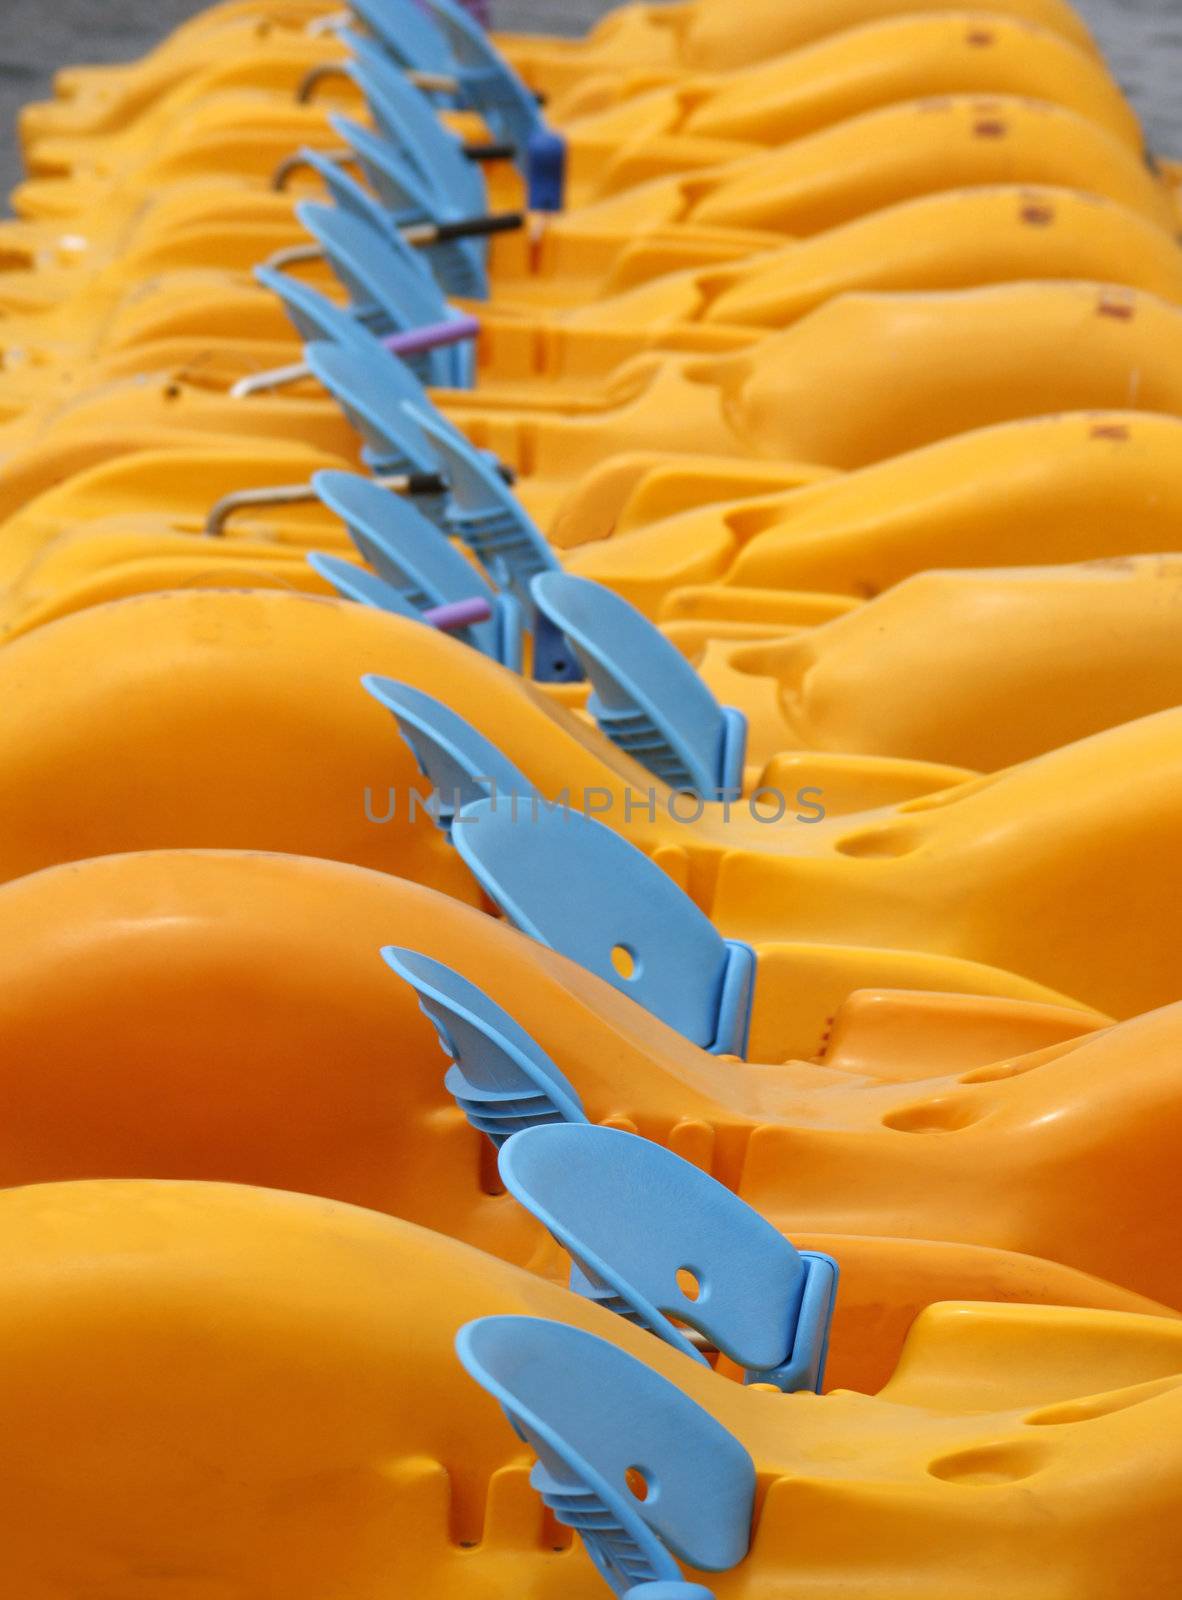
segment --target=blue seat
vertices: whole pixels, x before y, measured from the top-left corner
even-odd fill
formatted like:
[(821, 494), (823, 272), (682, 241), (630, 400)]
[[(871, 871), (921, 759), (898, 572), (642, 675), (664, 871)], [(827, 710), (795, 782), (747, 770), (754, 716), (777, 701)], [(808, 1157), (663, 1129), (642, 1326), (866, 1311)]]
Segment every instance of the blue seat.
[[(369, 336), (364, 344), (341, 345), (320, 343), (305, 351), (310, 364), (315, 364), (317, 377), (329, 389), (367, 441), (375, 463), (394, 459), (414, 463), (413, 471), (436, 474), (441, 470), (437, 448), (415, 419), (415, 415), (436, 415), (433, 403), (407, 363)], [(453, 425), (440, 416), (438, 425), (445, 430)], [(403, 404), (413, 405), (413, 412)]]
[[(470, 216), (483, 214), (487, 206), (467, 207), (425, 181), (415, 165), (387, 141), (349, 118), (334, 113), (329, 122), (353, 151), (367, 179), (394, 226), (400, 228), (414, 225), (458, 222)], [(450, 239), (418, 248), (443, 292), (450, 297), (482, 301), (490, 296), (487, 269), (487, 240), (481, 238)]]
[(392, 218), (377, 198), (332, 157), (324, 152), (305, 147), (298, 154), (306, 167), (318, 174), (325, 186), (329, 198), (337, 208), (353, 216), (385, 237), (394, 238), (396, 231)]
[(339, 307), (316, 290), (273, 268), (261, 266), (254, 271), (255, 279), (279, 298), (287, 315), (305, 344), (319, 342), (365, 353), (373, 351), (375, 343), (373, 337), (348, 309)]
[(536, 98), (498, 49), (480, 24), (452, 0), (422, 0), (445, 39), (467, 102), (480, 113), (497, 138), (512, 142), (522, 154), (523, 162), (532, 137), (545, 127)]
[(349, 8), (372, 33), (394, 63), (402, 68), (441, 74), (454, 72), (455, 65), (446, 38), (427, 13), (412, 0), (359, 0)]
[(379, 138), (409, 159), (430, 191), (457, 204), (464, 216), (482, 215), (488, 208), (486, 183), (480, 166), (464, 157), (461, 139), (442, 122), (427, 97), (403, 73), (391, 66), (378, 47), (354, 33), (343, 35), (353, 57), (352, 73), (364, 94)]
[(482, 990), (442, 963), (405, 947), (389, 946), (381, 952), (389, 967), (415, 990), (421, 1008), (433, 1025), (452, 1064), (445, 1076), (446, 1087), (473, 1126), (499, 1146), (519, 1131), (558, 1123), (586, 1121), (577, 1093), (535, 1041)]
[(306, 558), (311, 568), (332, 585), (343, 598), (414, 621), (421, 620), (419, 613), (405, 600), (398, 590), (381, 578), (350, 562), (337, 557), (319, 552), (310, 552)]
[(405, 150), (374, 131), (342, 113), (333, 112), (329, 114), (329, 123), (349, 148), (370, 185), (386, 219), (399, 227), (457, 218), (461, 214), (452, 200), (422, 174)]
[(714, 1600), (713, 1592), (700, 1585), (682, 1580), (671, 1581), (643, 1581), (628, 1588), (623, 1595), (623, 1600)]
[(537, 100), (495, 46), (483, 28), (453, 0), (424, 0), (446, 39), (456, 65), (456, 73), (468, 102), (477, 109), (499, 137), (513, 143), (518, 152), (518, 164), (526, 180), (530, 210), (559, 211), (564, 205), (567, 152), (565, 136), (544, 121)]
[(542, 682), (576, 682), (582, 677), (580, 666), (563, 637), (536, 608), (529, 585), (539, 573), (558, 569), (553, 552), (494, 464), (437, 413), (426, 414), (409, 401), (403, 407), (434, 446), (451, 490), (443, 525), (463, 541), (498, 584), (519, 600), (533, 638), (533, 677)]
[(533, 579), (532, 592), (536, 606), (566, 638), (595, 690), (587, 705), (603, 732), (618, 746), (673, 789), (690, 790), (710, 800), (737, 799), (742, 791), (746, 722), (741, 712), (720, 706), (700, 676), (670, 641), (631, 604), (600, 584), (561, 572), (547, 572)]
[[(440, 436), (453, 437), (457, 449), (473, 449), (436, 407), (407, 364), (368, 335), (363, 342), (310, 344), (305, 353), (310, 369), (341, 406), (349, 420), (366, 441), (364, 459), (376, 474), (414, 473), (429, 477), (442, 477), (443, 463), (438, 444)], [(449, 537), (455, 532), (450, 512), (453, 500), (449, 489), (415, 494), (416, 509)], [(430, 437), (421, 424), (424, 418), (431, 419)], [(490, 461), (488, 470), (496, 477), (496, 468)]]
[(463, 718), (438, 700), (408, 685), (380, 675), (368, 674), (361, 679), (364, 689), (395, 715), (402, 736), (410, 746), (420, 770), (433, 786), (436, 824), (453, 838), (460, 811), (473, 801), (491, 795), (519, 797), (527, 811), (536, 792), (517, 768)]
[(645, 1584), (675, 1584), (674, 1595), (688, 1600), (704, 1591), (685, 1582), (675, 1556), (700, 1571), (726, 1571), (744, 1558), (749, 1548), (756, 1481), (755, 1466), (741, 1442), (675, 1385), (616, 1346), (567, 1324), (520, 1316), (492, 1316), (467, 1324), (457, 1336), (456, 1349), (464, 1368), (500, 1404), (512, 1426), (538, 1456), (530, 1481), (560, 1522), (577, 1530), (598, 1570), (619, 1596)]
[(496, 797), (467, 803), (451, 837), (476, 879), (516, 927), (596, 974), (699, 1046), (719, 1054), (745, 1054), (755, 979), (755, 954), (744, 942), (723, 940), (706, 917), (663, 871), (621, 836), (576, 809), (538, 799), (529, 807)]
[(321, 247), (330, 266), (348, 292), (355, 314), (374, 334), (383, 335), (437, 323), (446, 318), (450, 309), (419, 254), (399, 239), (396, 253), (389, 234), (349, 212), (317, 201), (301, 201), (296, 209), (298, 218)]
[(717, 1180), (663, 1147), (636, 1135), (585, 1123), (581, 1125), (534, 1127), (514, 1136), (502, 1148), (498, 1165), (507, 1190), (542, 1222), (573, 1259), (572, 1288), (652, 1332), (694, 1360), (704, 1360), (673, 1319), (692, 1328), (748, 1372), (748, 1380), (774, 1384), (787, 1391), (821, 1389), (838, 1275), (837, 1263), (827, 1254), (798, 1251), (772, 1226)]
[(558, 568), (553, 552), (507, 484), (486, 456), (437, 415), (425, 413), (409, 402), (403, 405), (424, 435), (432, 442), (452, 493), (446, 521), (501, 587), (509, 589), (532, 614), (534, 605), (529, 585), (534, 575)]
[(513, 597), (498, 594), (475, 567), (412, 503), (355, 474), (324, 470), (313, 477), (313, 486), (322, 502), (345, 522), (355, 546), (379, 577), (399, 591), (411, 608), (420, 611), (474, 597), (486, 599), (491, 611), (490, 619), (456, 630), (455, 636), (514, 671), (521, 669), (521, 611)]
[[(379, 476), (405, 474), (432, 479), (439, 477), (437, 451), (396, 402), (399, 393), (421, 393), (417, 381), (404, 363), (371, 340), (368, 348), (322, 343), (308, 345), (305, 354), (310, 370), (337, 401), (349, 421), (366, 442), (363, 456), (368, 466)], [(420, 509), (430, 520), (442, 519), (449, 496), (443, 487), (415, 496)]]
[[(354, 151), (379, 199), (400, 222), (450, 223), (485, 215), (489, 208), (487, 189), (480, 165), (466, 158), (461, 139), (440, 121), (427, 97), (389, 63), (373, 42), (346, 32), (344, 38), (354, 55), (353, 75), (365, 96), (375, 125), (375, 132), (340, 114), (329, 117), (333, 127)], [(488, 241), (482, 237), (441, 241), (427, 247), (423, 255), (446, 294), (473, 299), (488, 299)]]
[[(545, 124), (535, 97), (473, 19), (450, 0), (427, 0), (436, 25), (436, 39), (426, 40), (422, 10), (409, 25), (404, 16), (412, 0), (369, 0), (354, 9), (377, 40), (365, 64), (377, 83), (389, 88), (392, 68), (407, 67), (457, 79), (460, 102), (479, 111), (498, 138), (513, 143), (518, 153), (518, 164), (526, 178), (530, 208), (547, 212), (563, 209), (566, 171), (566, 141), (562, 134)], [(449, 97), (422, 95), (426, 105)], [(355, 37), (342, 30), (355, 50)], [(445, 64), (425, 66), (428, 59)], [(380, 66), (371, 56), (380, 56)]]
[[(304, 201), (295, 208), (300, 221), (317, 240), (331, 268), (348, 293), (354, 315), (376, 337), (428, 327), (456, 318), (421, 254), (403, 242), (396, 232), (381, 232), (357, 216), (331, 206)], [(465, 387), (471, 380), (473, 370), (471, 349), (465, 344), (435, 347), (412, 359), (410, 365), (422, 382), (447, 387)]]

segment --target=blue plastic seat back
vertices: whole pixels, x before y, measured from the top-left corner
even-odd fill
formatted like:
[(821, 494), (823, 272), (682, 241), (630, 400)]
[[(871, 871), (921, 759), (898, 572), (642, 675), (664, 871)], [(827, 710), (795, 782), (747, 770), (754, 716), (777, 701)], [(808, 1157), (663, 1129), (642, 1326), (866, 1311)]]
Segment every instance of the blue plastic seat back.
[(400, 225), (457, 219), (460, 213), (451, 198), (425, 179), (407, 155), (384, 138), (351, 118), (339, 113), (330, 113), (329, 123), (349, 147), (383, 207), (386, 217)]
[(519, 501), (486, 456), (438, 417), (421, 413), (412, 405), (407, 406), (415, 422), (434, 446), (452, 494), (446, 521), (501, 587), (509, 589), (532, 615), (534, 606), (529, 584), (537, 574), (558, 567), (553, 552)]
[(476, 108), (498, 137), (512, 142), (517, 152), (517, 162), (525, 178), (530, 210), (559, 212), (564, 206), (568, 158), (566, 136), (546, 124), (537, 100), (495, 46), (483, 27), (454, 0), (424, 0), (448, 39), (465, 99)]
[(384, 237), (391, 235), (391, 222), (387, 213), (376, 197), (366, 189), (343, 167), (324, 152), (306, 148), (299, 153), (307, 166), (320, 176), (335, 207), (355, 217)]
[(648, 1580), (624, 1590), (622, 1600), (715, 1600), (713, 1592), (701, 1585), (681, 1580)]
[(387, 492), (371, 480), (349, 472), (326, 470), (314, 474), (313, 487), (322, 503), (343, 520), (357, 549), (380, 575), (403, 590), (410, 604), (421, 609), (479, 595), (492, 605), (497, 595), (482, 573), (407, 500)]
[(303, 201), (296, 207), (299, 220), (319, 243), (331, 268), (349, 294), (356, 315), (378, 335), (431, 325), (447, 318), (449, 307), (417, 251), (346, 211), (314, 201)]
[[(425, 181), (415, 165), (386, 141), (345, 116), (334, 115), (328, 120), (352, 150), (393, 226), (403, 227), (415, 224), (454, 222), (473, 214), (451, 198), (441, 194)], [(445, 240), (419, 249), (442, 291), (451, 297), (479, 300), (488, 299), (487, 241), (479, 238)]]
[(462, 540), (500, 586), (518, 601), (533, 637), (533, 676), (540, 681), (575, 682), (581, 678), (581, 669), (565, 639), (536, 608), (529, 585), (537, 574), (558, 568), (553, 552), (488, 455), (478, 449), (437, 413), (428, 417), (408, 401), (405, 408), (424, 434), (434, 442), (451, 491), (443, 526)]
[(418, 613), (391, 584), (350, 562), (334, 556), (318, 552), (310, 552), (306, 558), (311, 568), (332, 585), (343, 598), (411, 620), (421, 620)]
[(535, 1041), (479, 988), (446, 965), (409, 948), (390, 946), (381, 952), (388, 965), (415, 990), (421, 1008), (435, 1028), (442, 1047), (452, 1063), (445, 1077), (446, 1087), (471, 1124), (499, 1145), (521, 1130), (567, 1122), (582, 1123), (586, 1119), (577, 1093)]
[(371, 32), (395, 63), (403, 68), (439, 74), (452, 73), (455, 65), (446, 39), (431, 17), (412, 0), (358, 0), (349, 7)]
[(272, 268), (260, 266), (254, 272), (256, 280), (280, 299), (287, 314), (305, 344), (320, 342), (366, 353), (374, 348), (374, 338), (356, 319), (350, 310), (338, 306), (314, 289)]
[(491, 794), (521, 798), (524, 808), (528, 811), (534, 791), (529, 782), (509, 760), (463, 718), (432, 696), (391, 678), (370, 674), (361, 678), (364, 689), (394, 714), (401, 734), (411, 748), (421, 772), (432, 785), (436, 821), (449, 834), (458, 826), (458, 814), (464, 807)]
[(500, 796), (467, 803), (452, 838), (476, 879), (515, 926), (594, 973), (699, 1046), (723, 1054), (744, 1054), (755, 975), (755, 956), (747, 944), (724, 941), (706, 917), (664, 872), (620, 835), (579, 811), (543, 800), (515, 803)]
[[(311, 371), (337, 401), (350, 423), (366, 442), (366, 459), (376, 474), (413, 473), (438, 475), (438, 460), (433, 444), (422, 435), (398, 405), (398, 394), (421, 392), (415, 378), (401, 361), (370, 339), (368, 349), (321, 343), (310, 344), (304, 352)], [(446, 496), (442, 491), (434, 496), (434, 514), (442, 516)]]
[(746, 724), (741, 713), (721, 707), (698, 673), (668, 639), (631, 604), (600, 584), (559, 571), (535, 577), (531, 590), (537, 606), (566, 638), (595, 690), (588, 707), (602, 730), (613, 742), (673, 789), (691, 790), (708, 799), (738, 798), (742, 790)]
[[(433, 401), (406, 362), (368, 334), (363, 342), (345, 349), (323, 344), (307, 349), (309, 360), (315, 360), (324, 371), (321, 379), (343, 406), (366, 418), (366, 428), (373, 431), (371, 443), (376, 453), (382, 448), (382, 440), (390, 440), (392, 453), (409, 453), (418, 465), (417, 470), (437, 472), (441, 469), (435, 445), (418, 425), (407, 408), (412, 405), (417, 414), (438, 417), (439, 427), (448, 428), (454, 426), (436, 412)], [(413, 441), (413, 450), (408, 450), (408, 441)]]
[(498, 595), (478, 570), (411, 502), (356, 474), (324, 470), (313, 476), (312, 485), (321, 501), (345, 522), (354, 545), (382, 580), (397, 589), (411, 608), (418, 611), (476, 597), (486, 600), (492, 612), (488, 620), (457, 629), (453, 635), (516, 671), (520, 663), (521, 638), (520, 611), (511, 597)]
[(616, 1346), (569, 1325), (522, 1316), (494, 1316), (469, 1323), (457, 1336), (457, 1353), (467, 1372), (499, 1402), (514, 1428), (539, 1456), (530, 1480), (559, 1521), (579, 1532), (601, 1573), (620, 1596), (643, 1582), (683, 1581), (674, 1556), (703, 1571), (726, 1571), (748, 1554), (756, 1480), (754, 1464), (741, 1442), (677, 1386)]
[(423, 0), (446, 40), (467, 100), (482, 116), (497, 137), (512, 141), (524, 157), (533, 134), (544, 125), (536, 98), (497, 48), (480, 24), (452, 0)]
[(774, 1227), (715, 1179), (668, 1150), (632, 1133), (590, 1125), (529, 1130), (507, 1142), (500, 1155), (500, 1172), (508, 1191), (540, 1220), (570, 1254), (578, 1269), (571, 1285), (695, 1359), (703, 1359), (671, 1318), (692, 1328), (760, 1381), (777, 1383), (785, 1373), (794, 1387), (819, 1388), (830, 1319), (800, 1327), (807, 1282), (816, 1269), (823, 1271), (830, 1291), (826, 1309), (831, 1311), (837, 1271), (829, 1256), (802, 1256)]
[(391, 66), (371, 44), (350, 34), (345, 38), (354, 56), (352, 72), (362, 90), (379, 136), (391, 147), (410, 160), (429, 190), (460, 207), (462, 216), (482, 215), (488, 208), (487, 189), (480, 165), (469, 161), (463, 153), (462, 141), (442, 122), (427, 97), (408, 78)]
[[(302, 202), (296, 207), (298, 218), (319, 243), (331, 268), (348, 293), (355, 316), (374, 334), (380, 336), (432, 326), (456, 316), (420, 254), (404, 243), (394, 230), (383, 234), (351, 213), (313, 202)], [(455, 345), (433, 348), (411, 359), (409, 364), (423, 382), (443, 386), (460, 386), (471, 373), (471, 359)]]

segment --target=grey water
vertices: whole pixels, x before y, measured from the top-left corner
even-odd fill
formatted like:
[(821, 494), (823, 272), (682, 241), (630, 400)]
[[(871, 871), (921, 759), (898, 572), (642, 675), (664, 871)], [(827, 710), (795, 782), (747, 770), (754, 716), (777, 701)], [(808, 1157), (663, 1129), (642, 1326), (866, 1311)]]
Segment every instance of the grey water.
[[(6, 195), (22, 174), (13, 124), (21, 104), (48, 96), (53, 69), (62, 64), (128, 61), (144, 53), (168, 31), (205, 6), (206, 0), (0, 0), (0, 197)], [(1092, 26), (1115, 73), (1142, 116), (1150, 148), (1158, 154), (1182, 158), (1182, 101), (1174, 74), (1182, 74), (1182, 0), (1077, 0), (1077, 5)], [(502, 28), (578, 34), (610, 8), (609, 0), (494, 0), (495, 21)], [(741, 18), (743, 0), (734, 0), (737, 26)]]

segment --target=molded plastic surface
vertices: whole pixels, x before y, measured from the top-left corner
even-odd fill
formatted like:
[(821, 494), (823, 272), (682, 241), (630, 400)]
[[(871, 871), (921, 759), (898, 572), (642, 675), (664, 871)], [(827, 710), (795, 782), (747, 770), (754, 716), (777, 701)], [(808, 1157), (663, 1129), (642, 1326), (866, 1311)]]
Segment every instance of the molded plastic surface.
[(521, 153), (527, 149), (531, 135), (543, 124), (537, 100), (476, 20), (449, 0), (423, 0), (424, 5), (438, 23), (451, 51), (466, 98), (481, 114), (498, 136), (511, 139)]
[[(825, 1059), (719, 1064), (579, 968), (481, 912), (389, 874), (264, 850), (153, 851), (71, 863), (0, 887), (6, 1002), (0, 1014), (0, 1082), (12, 1115), (0, 1129), (0, 1182), (17, 1187), (95, 1171), (237, 1181), (351, 1201), (400, 1216), (558, 1279), (570, 1266), (521, 1207), (491, 1195), (489, 1150), (457, 1113), (443, 1083), (447, 1061), (411, 987), (395, 978), (377, 953), (395, 936), (494, 996), (576, 1089), (588, 1118), (635, 1129), (709, 1170), (802, 1247), (835, 1255), (843, 1270), (830, 1363), (832, 1384), (873, 1392), (885, 1382), (915, 1314), (937, 1299), (1032, 1301), (1164, 1314), (1182, 1295), (1172, 1229), (1181, 1100), (1176, 1073), (1182, 1006), (1099, 1033), (1094, 1015), (1020, 1002), (879, 991), (846, 999), (851, 978), (817, 949), (787, 952), (783, 1008), (802, 1001), (797, 1050), (806, 1057), (836, 1012)], [(1088, 1171), (1086, 1229), (1079, 1229), (1082, 1171)]]
[(414, 753), (420, 770), (433, 786), (437, 825), (449, 832), (463, 821), (461, 809), (490, 795), (514, 797), (524, 813), (536, 803), (536, 792), (525, 778), (495, 747), (445, 704), (407, 684), (371, 674), (362, 678), (363, 687), (396, 716), (400, 731)]
[[(454, 315), (422, 255), (401, 240), (395, 229), (378, 234), (373, 227), (347, 212), (312, 202), (300, 202), (296, 213), (323, 249), (330, 265), (349, 293), (356, 318), (379, 337), (442, 323)], [(462, 388), (471, 381), (472, 355), (467, 345), (434, 346), (412, 358), (409, 363), (424, 383)]]
[(615, 1129), (586, 1125), (522, 1132), (503, 1145), (498, 1165), (507, 1189), (542, 1222), (577, 1264), (571, 1287), (646, 1328), (692, 1358), (703, 1359), (674, 1322), (692, 1327), (757, 1379), (787, 1389), (820, 1389), (838, 1267), (830, 1256), (799, 1254), (787, 1239), (708, 1174), (655, 1143)]
[(457, 1352), (468, 1373), (498, 1400), (515, 1429), (539, 1455), (530, 1480), (559, 1520), (576, 1529), (617, 1595), (638, 1582), (681, 1579), (670, 1551), (702, 1570), (719, 1571), (733, 1567), (747, 1553), (755, 1491), (755, 1466), (738, 1440), (670, 1382), (605, 1341), (561, 1324), (517, 1317), (489, 1317), (467, 1325), (457, 1337)]
[[(427, 181), (416, 163), (395, 149), (384, 139), (347, 117), (333, 116), (332, 125), (351, 148), (376, 194), (389, 210), (395, 226), (449, 223), (484, 212), (484, 197), (464, 203), (465, 190), (455, 194)], [(420, 249), (442, 290), (450, 296), (472, 299), (488, 299), (489, 285), (486, 268), (487, 244), (482, 238), (443, 240)]]
[[(644, 1370), (639, 1384), (563, 1341), (560, 1366), (549, 1343), (527, 1345), (536, 1360), (496, 1372), (516, 1401), (546, 1403), (549, 1421), (606, 1476), (610, 1493), (689, 1559), (739, 1560), (715, 1579), (689, 1572), (725, 1600), (778, 1600), (802, 1586), (829, 1600), (856, 1585), (871, 1600), (898, 1600), (901, 1583), (948, 1595), (985, 1573), (990, 1594), (1008, 1600), (1071, 1592), (1108, 1596), (1177, 1589), (1182, 1563), (1173, 1521), (1182, 1473), (1177, 1449), (1182, 1345), (1179, 1324), (1157, 1317), (1040, 1307), (953, 1303), (930, 1308), (917, 1321), (883, 1393), (785, 1396), (755, 1392), (706, 1369), (565, 1290), (427, 1229), (313, 1195), (235, 1184), (115, 1179), (0, 1190), (5, 1269), (0, 1289), (0, 1339), (8, 1381), (0, 1391), (0, 1421), (9, 1455), (4, 1502), (6, 1571), (22, 1600), (57, 1600), (62, 1570), (102, 1570), (111, 1592), (145, 1591), (143, 1573), (195, 1571), (224, 1592), (315, 1600), (339, 1594), (485, 1600), (518, 1591), (536, 1600), (603, 1600), (602, 1580), (579, 1548), (557, 1552), (528, 1481), (527, 1452), (493, 1399), (465, 1375), (452, 1346), (461, 1326), (491, 1316), (541, 1318), (597, 1337)], [(666, 1419), (710, 1453), (668, 1459)], [(648, 1501), (637, 1503), (629, 1466), (652, 1472)], [(387, 1037), (374, 1085), (398, 1076)], [(484, 1211), (519, 1209), (481, 1192)], [(617, 1448), (595, 1449), (605, 1430)]]
[(534, 610), (530, 584), (537, 574), (557, 569), (557, 559), (515, 495), (488, 461), (449, 424), (406, 401), (402, 407), (434, 447), (448, 479), (452, 497), (446, 521), (503, 588), (508, 588), (524, 607)]
[(338, 306), (315, 289), (284, 273), (265, 266), (256, 267), (254, 274), (260, 284), (278, 297), (305, 345), (319, 342), (367, 352), (375, 346), (373, 336), (349, 309)]
[(426, 95), (404, 74), (396, 70), (371, 43), (355, 35), (346, 36), (354, 59), (354, 72), (379, 135), (391, 149), (403, 153), (435, 195), (456, 202), (465, 214), (482, 213), (487, 205), (485, 181), (479, 166), (465, 160), (458, 137), (440, 120)]
[(601, 585), (562, 573), (545, 573), (533, 579), (532, 592), (536, 604), (569, 641), (595, 691), (587, 705), (606, 735), (673, 789), (690, 789), (711, 800), (742, 792), (745, 724), (741, 713), (721, 707), (687, 659), (633, 607)]
[(343, 598), (413, 620), (422, 620), (419, 612), (392, 584), (349, 561), (320, 552), (312, 552), (307, 557), (310, 567), (332, 585)]
[(487, 601), (492, 613), (489, 619), (456, 632), (456, 636), (513, 670), (520, 670), (522, 641), (519, 608), (513, 597), (498, 594), (479, 572), (410, 501), (356, 475), (339, 472), (323, 472), (316, 475), (312, 483), (323, 503), (343, 519), (358, 551), (384, 581), (398, 589), (411, 607), (420, 610), (478, 596)]
[(404, 0), (392, 5), (389, 0), (358, 0), (350, 8), (380, 42), (383, 49), (404, 68), (435, 73), (449, 72), (454, 64), (446, 39), (423, 8)]
[[(437, 450), (398, 403), (400, 396), (416, 396), (421, 392), (418, 380), (404, 362), (372, 341), (368, 350), (331, 344), (309, 344), (305, 356), (314, 375), (339, 402), (348, 419), (366, 441), (366, 458), (376, 474), (412, 473), (438, 475)], [(442, 493), (420, 496), (421, 503), (433, 517), (441, 516), (445, 497)]]
[(720, 1054), (744, 1054), (755, 975), (755, 953), (743, 943), (723, 940), (696, 907), (664, 873), (623, 838), (590, 817), (555, 802), (493, 798), (465, 804), (453, 838), (468, 867), (517, 928), (584, 965), (697, 1044)]
[(391, 946), (381, 952), (388, 965), (414, 988), (423, 1012), (435, 1026), (442, 1047), (453, 1063), (445, 1078), (445, 1085), (472, 1125), (499, 1146), (518, 1131), (558, 1122), (578, 1123), (586, 1120), (578, 1095), (533, 1039), (479, 988), (441, 962), (409, 949)]
[(300, 160), (321, 179), (335, 208), (350, 215), (382, 237), (395, 237), (397, 219), (389, 216), (373, 193), (366, 189), (333, 157), (311, 147), (303, 147), (299, 153)]

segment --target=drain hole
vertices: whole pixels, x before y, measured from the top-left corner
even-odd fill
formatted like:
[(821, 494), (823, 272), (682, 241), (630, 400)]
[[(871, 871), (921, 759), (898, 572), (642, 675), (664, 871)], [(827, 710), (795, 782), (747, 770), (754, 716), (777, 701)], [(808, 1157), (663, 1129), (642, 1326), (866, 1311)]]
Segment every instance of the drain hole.
[(635, 1466), (631, 1466), (625, 1470), (625, 1482), (629, 1490), (635, 1499), (642, 1503), (647, 1500), (650, 1490), (649, 1480), (642, 1468)]
[(617, 975), (627, 981), (633, 979), (639, 975), (639, 963), (634, 951), (628, 946), (621, 943), (613, 947), (611, 953), (611, 963)]
[(696, 1302), (699, 1298), (701, 1291), (700, 1280), (693, 1270), (687, 1267), (680, 1267), (675, 1274), (677, 1285), (684, 1297), (692, 1302)]

